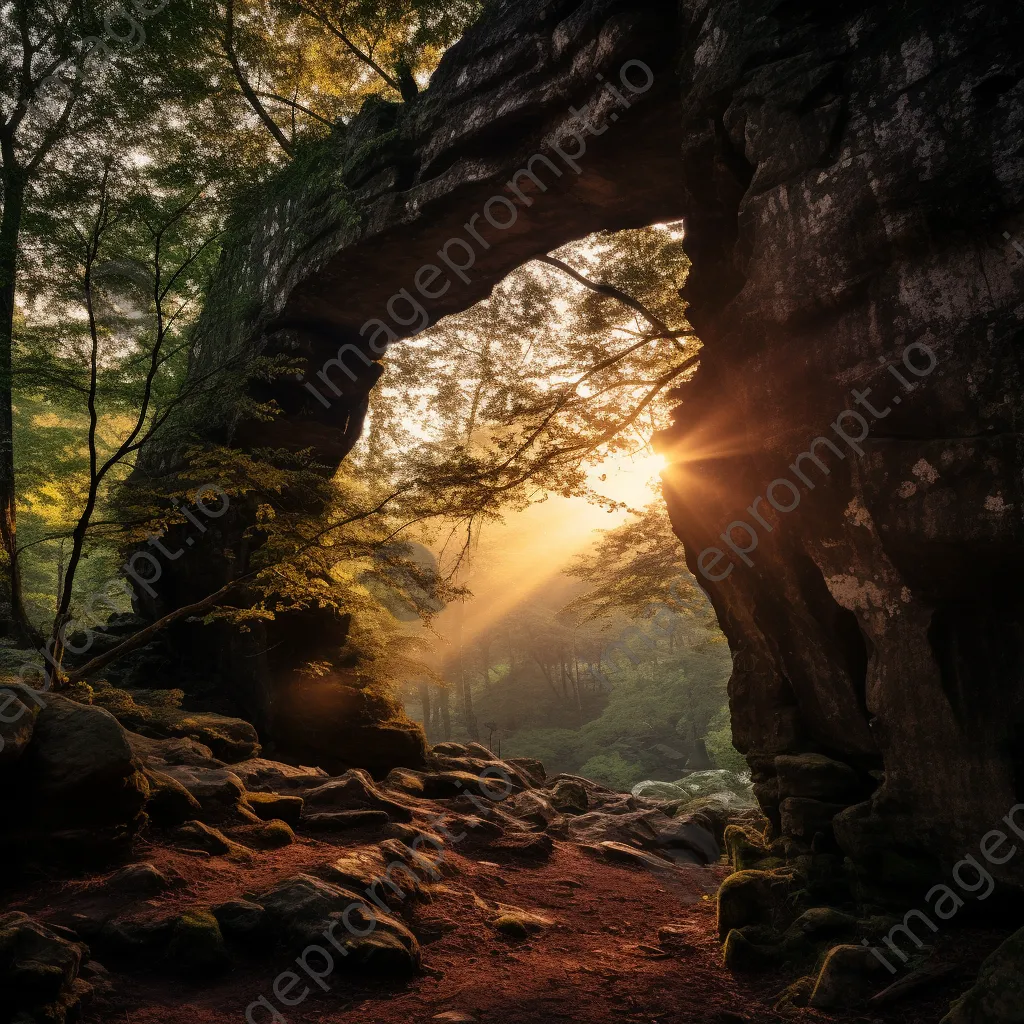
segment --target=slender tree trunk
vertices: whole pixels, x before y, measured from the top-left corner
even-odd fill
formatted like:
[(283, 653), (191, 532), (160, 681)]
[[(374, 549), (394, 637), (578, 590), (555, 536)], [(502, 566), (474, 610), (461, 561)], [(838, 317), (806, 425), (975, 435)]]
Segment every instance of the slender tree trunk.
[(451, 741), (451, 720), (450, 713), (449, 692), (447, 688), (442, 688), (439, 693), (439, 701), (443, 731), (443, 737), (445, 741)]
[(467, 677), (465, 666), (465, 657), (463, 637), (463, 625), (465, 610), (465, 603), (463, 599), (460, 603), (459, 624), (459, 674), (463, 708), (464, 725), (469, 736), (473, 741), (479, 742), (479, 731), (473, 705), (471, 682)]
[(64, 547), (64, 539), (61, 539), (59, 547), (58, 559), (56, 573), (56, 597), (55, 606), (59, 607), (61, 603), (64, 589), (64, 574), (65, 570)]
[(486, 691), (491, 689), (490, 668), (490, 642), (487, 638), (481, 640), (481, 655), (483, 678)]
[(429, 684), (425, 682), (419, 684), (419, 692), (422, 708), (422, 718), (424, 730), (429, 740), (431, 723), (431, 704), (430, 699)]
[(37, 638), (23, 605), (21, 579), (16, 540), (16, 497), (14, 463), (12, 383), (13, 379), (13, 332), (16, 286), (18, 243), (24, 206), (25, 186), (24, 176), (20, 171), (8, 172), (3, 175), (3, 211), (0, 217), (0, 636), (14, 637), (22, 642), (31, 643)]

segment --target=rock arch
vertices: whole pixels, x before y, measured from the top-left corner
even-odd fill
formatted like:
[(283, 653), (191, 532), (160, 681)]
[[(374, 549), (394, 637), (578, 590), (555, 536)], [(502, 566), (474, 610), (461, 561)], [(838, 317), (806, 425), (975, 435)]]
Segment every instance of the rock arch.
[[(307, 386), (344, 345), (370, 355), (368, 321), (390, 319), (390, 327), (466, 308), (518, 264), (582, 234), (684, 217), (693, 270), (685, 292), (705, 354), (660, 445), (670, 457), (665, 496), (694, 573), (705, 583), (735, 655), (731, 692), (735, 736), (751, 762), (762, 804), (780, 830), (807, 841), (834, 825), (841, 847), (873, 880), (898, 890), (970, 848), (1020, 800), (1024, 759), (1024, 615), (1018, 582), (1024, 561), (1021, 357), (1024, 263), (1011, 242), (1024, 243), (1022, 59), (1016, 46), (1024, 11), (1012, 0), (968, 8), (943, 0), (928, 5), (839, 2), (824, 6), (773, 0), (530, 1), (498, 4), (444, 58), (428, 89), (409, 105), (372, 103), (252, 215), (227, 259), (201, 326), (198, 364), (232, 349), (284, 350), (307, 359), (307, 377), (274, 388), (285, 415), (271, 425), (222, 421), (237, 444), (314, 445), (327, 462), (342, 459), (355, 439), (378, 366), (353, 354), (351, 375), (332, 365), (326, 405)], [(476, 215), (482, 237), (461, 277), (437, 255)], [(606, 89), (628, 62), (650, 68), (651, 86), (619, 103)], [(562, 137), (571, 160), (584, 104), (608, 129), (587, 135), (577, 172), (551, 147)], [(392, 301), (428, 264), (446, 272), (451, 288), (432, 278), (406, 308)], [(497, 195), (515, 202), (516, 223), (502, 230), (480, 218)], [(768, 489), (786, 478), (801, 496), (790, 512), (771, 507)], [(506, 185), (535, 155), (542, 182), (518, 195)], [(917, 377), (919, 348), (904, 361), (906, 347), (921, 341), (936, 355), (935, 372)], [(182, 576), (164, 600), (181, 600), (198, 583)], [(1007, 880), (1024, 880), (1024, 859), (998, 869)], [(468, 263), (469, 252), (454, 245), (452, 263)]]

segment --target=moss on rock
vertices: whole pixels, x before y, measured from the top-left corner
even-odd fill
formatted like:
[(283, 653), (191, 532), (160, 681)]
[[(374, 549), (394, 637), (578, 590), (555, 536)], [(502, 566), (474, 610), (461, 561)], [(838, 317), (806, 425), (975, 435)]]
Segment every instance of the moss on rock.
[(230, 961), (217, 919), (210, 911), (195, 909), (186, 912), (176, 920), (167, 950), (167, 957), (181, 973), (191, 976), (203, 977), (218, 973), (226, 969)]

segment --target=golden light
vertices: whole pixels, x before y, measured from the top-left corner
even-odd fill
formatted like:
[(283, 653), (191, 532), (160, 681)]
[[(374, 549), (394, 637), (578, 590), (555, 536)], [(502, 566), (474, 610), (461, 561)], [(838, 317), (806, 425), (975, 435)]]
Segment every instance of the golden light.
[(660, 495), (660, 474), (667, 468), (667, 461), (664, 456), (646, 448), (635, 454), (622, 454), (611, 456), (592, 470), (588, 477), (588, 482), (595, 491), (613, 500), (622, 502), (633, 508), (643, 507)]

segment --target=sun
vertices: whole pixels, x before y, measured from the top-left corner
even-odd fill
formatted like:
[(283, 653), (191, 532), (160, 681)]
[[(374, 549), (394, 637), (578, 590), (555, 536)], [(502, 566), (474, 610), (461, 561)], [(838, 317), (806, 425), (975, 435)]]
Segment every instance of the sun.
[(633, 454), (613, 455), (591, 470), (587, 481), (593, 489), (604, 496), (634, 507), (646, 506), (658, 496), (660, 485), (660, 475), (668, 466), (666, 457), (647, 448)]

